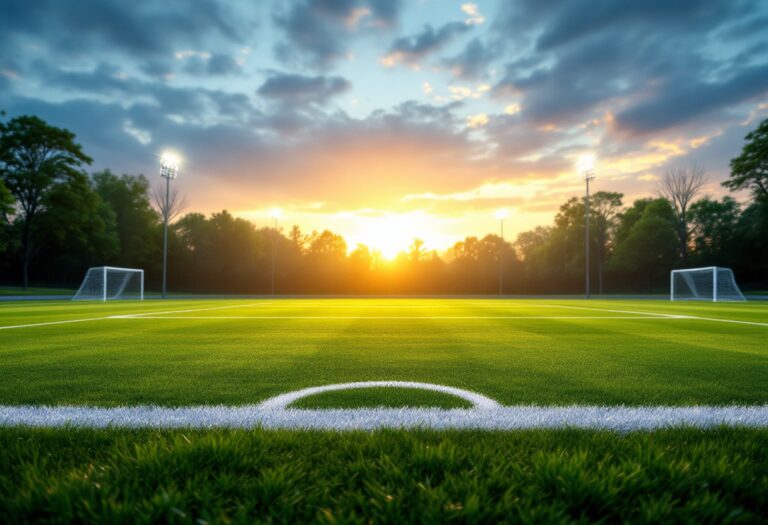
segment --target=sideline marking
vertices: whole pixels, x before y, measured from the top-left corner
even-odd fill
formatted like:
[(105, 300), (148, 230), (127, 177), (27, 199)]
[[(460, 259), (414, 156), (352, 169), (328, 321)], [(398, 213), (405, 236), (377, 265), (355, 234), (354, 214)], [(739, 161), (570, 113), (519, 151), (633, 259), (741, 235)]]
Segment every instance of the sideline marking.
[[(574, 428), (622, 431), (647, 430), (682, 426), (686, 427), (707, 428), (722, 426), (768, 428), (768, 405), (754, 406), (694, 406), (684, 407), (662, 406), (577, 406), (551, 407), (530, 405), (502, 406), (486, 396), (458, 388), (427, 383), (394, 381), (369, 381), (307, 388), (272, 397), (257, 405), (235, 406), (199, 406), (172, 408), (145, 406), (106, 408), (67, 406), (0, 406), (0, 428), (9, 426), (99, 428), (251, 428), (317, 430), (370, 430), (382, 428), (408, 429), (413, 428), (507, 430)], [(375, 386), (422, 388), (456, 395), (473, 403), (471, 409), (405, 408), (321, 409), (290, 409), (290, 403), (307, 396), (326, 391), (373, 387)]]
[(298, 319), (343, 320), (356, 320), (363, 319), (386, 320), (437, 320), (441, 319), (454, 320), (510, 319), (543, 320), (554, 320), (561, 319), (565, 320), (598, 319), (602, 320), (613, 319), (625, 320), (666, 319), (677, 319), (688, 318), (684, 316), (577, 316), (314, 316), (310, 315), (302, 316), (190, 316), (153, 316), (149, 314), (140, 316), (113, 316), (112, 319), (172, 319), (177, 320), (181, 319), (198, 320), (237, 320)]
[(0, 330), (14, 329), (18, 328), (33, 327), (64, 324), (103, 320), (110, 318), (108, 317), (101, 317), (97, 318), (89, 318), (83, 319), (67, 320), (47, 322), (36, 323), (20, 325), (4, 326), (0, 326)]
[(74, 319), (57, 321), (34, 323), (6, 326), (0, 326), (0, 330), (45, 326), (74, 323), (96, 321), (111, 319), (132, 318), (141, 318), (146, 315), (155, 315), (169, 313), (169, 314), (199, 311), (216, 310), (228, 308), (238, 308), (248, 306), (258, 306), (264, 304), (272, 304), (270, 303), (251, 303), (244, 305), (233, 305), (217, 307), (163, 312), (151, 312), (144, 314), (140, 313), (136, 314), (114, 315), (94, 318)]
[(152, 428), (161, 429), (184, 428), (242, 428), (343, 430), (371, 430), (383, 428), (477, 429), (502, 430), (576, 428), (624, 431), (682, 427), (710, 428), (722, 426), (768, 428), (768, 406), (692, 406), (688, 407), (654, 406), (627, 407), (617, 406), (575, 406), (554, 407), (523, 405), (484, 409), (388, 408), (309, 410), (303, 409), (263, 409), (256, 405), (241, 406), (198, 406), (175, 408), (144, 406), (105, 408), (66, 406), (0, 406), (0, 428), (10, 426), (100, 428)]
[(558, 307), (562, 308), (583, 310), (602, 311), (620, 313), (631, 313), (647, 315), (653, 315), (681, 319), (702, 320), (706, 321), (730, 323), (758, 326), (768, 326), (768, 323), (717, 318), (712, 318), (683, 314), (678, 315), (674, 314), (667, 314), (655, 312), (647, 312), (620, 310), (608, 309), (604, 308), (566, 305), (540, 305), (543, 307)]

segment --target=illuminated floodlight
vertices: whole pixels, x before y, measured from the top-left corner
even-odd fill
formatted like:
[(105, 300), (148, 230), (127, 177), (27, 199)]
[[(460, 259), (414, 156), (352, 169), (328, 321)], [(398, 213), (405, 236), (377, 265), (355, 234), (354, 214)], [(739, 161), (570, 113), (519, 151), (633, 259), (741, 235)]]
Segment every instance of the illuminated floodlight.
[(161, 156), (161, 169), (160, 173), (163, 178), (170, 179), (175, 179), (178, 175), (181, 162), (181, 159), (179, 155), (170, 151), (166, 151)]
[(582, 155), (579, 159), (577, 166), (579, 173), (590, 173), (594, 171), (595, 167), (595, 158), (594, 154), (588, 153)]
[(274, 208), (270, 210), (270, 217), (275, 220), (277, 220), (282, 219), (283, 213), (282, 209), (278, 208)]
[(496, 217), (497, 219), (502, 220), (508, 218), (509, 214), (508, 210), (504, 209), (501, 209), (496, 212)]

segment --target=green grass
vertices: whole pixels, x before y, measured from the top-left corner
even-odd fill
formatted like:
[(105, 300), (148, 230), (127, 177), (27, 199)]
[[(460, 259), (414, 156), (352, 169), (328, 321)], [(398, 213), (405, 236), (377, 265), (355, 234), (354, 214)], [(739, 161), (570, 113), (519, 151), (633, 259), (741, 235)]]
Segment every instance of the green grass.
[(685, 429), (621, 435), (609, 433), (565, 431), (530, 431), (514, 433), (456, 432), (406, 432), (346, 433), (242, 431), (113, 431), (0, 429), (0, 515), (6, 523), (119, 523), (499, 523), (764, 523), (768, 510), (768, 431), (729, 430), (693, 431)]
[[(182, 405), (254, 403), (286, 391), (332, 383), (368, 380), (424, 381), (471, 389), (507, 404), (768, 404), (768, 326), (689, 319), (654, 319), (616, 309), (768, 324), (768, 303), (694, 304), (660, 301), (327, 299), (323, 300), (182, 300), (114, 303), (0, 302), (0, 326), (61, 322), (67, 323), (0, 330), (0, 404)], [(579, 431), (463, 432), (392, 431), (347, 433), (283, 431), (151, 431), (0, 428), (0, 519), (5, 522), (82, 523), (198, 523), (477, 523), (500, 522), (541, 523), (761, 523), (768, 514), (768, 430), (726, 429), (620, 433)], [(325, 393), (298, 401), (303, 408), (374, 406), (465, 406), (463, 401), (437, 393), (405, 389), (368, 389)], [(107, 317), (153, 312), (161, 319), (123, 319)]]
[(300, 399), (290, 405), (291, 408), (315, 409), (334, 408), (389, 407), (433, 407), (449, 409), (458, 408), (470, 408), (471, 404), (465, 400), (442, 393), (411, 388), (367, 388), (363, 390), (345, 390), (320, 393)]
[[(104, 406), (150, 403), (171, 406), (201, 404), (250, 404), (289, 390), (338, 382), (373, 380), (425, 381), (474, 390), (506, 404), (532, 403), (541, 404), (760, 404), (768, 402), (768, 326), (714, 322), (697, 319), (651, 319), (607, 310), (641, 311), (768, 323), (768, 303), (716, 304), (671, 303), (662, 301), (474, 300), (186, 300), (113, 303), (0, 303), (0, 326), (83, 319), (93, 321), (0, 330), (0, 404), (90, 404)], [(218, 309), (162, 315), (162, 319), (103, 319), (109, 315), (200, 309)], [(344, 395), (363, 404), (373, 394), (361, 390)], [(544, 319), (540, 316), (573, 317), (565, 319)], [(521, 318), (495, 319), (501, 315)]]

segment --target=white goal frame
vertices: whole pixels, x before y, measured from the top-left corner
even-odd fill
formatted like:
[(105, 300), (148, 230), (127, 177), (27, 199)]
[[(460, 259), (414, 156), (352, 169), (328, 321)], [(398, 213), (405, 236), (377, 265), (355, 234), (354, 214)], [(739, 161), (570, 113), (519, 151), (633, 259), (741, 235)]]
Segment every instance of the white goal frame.
[[(675, 275), (692, 272), (702, 272), (707, 271), (711, 272), (712, 278), (712, 302), (718, 302), (723, 300), (718, 295), (718, 274), (721, 272), (727, 272), (730, 276), (737, 299), (730, 298), (725, 301), (747, 301), (737, 284), (732, 269), (723, 267), (713, 266), (708, 267), (691, 268), (671, 270), (670, 274), (670, 301), (683, 300), (675, 297), (676, 292), (675, 281)], [(710, 301), (710, 299), (704, 298), (697, 300)]]
[(138, 300), (144, 301), (144, 269), (127, 268), (107, 266), (101, 267), (92, 267), (88, 269), (81, 285), (71, 300), (90, 300), (88, 299), (83, 299), (78, 297), (85, 287), (89, 276), (93, 271), (102, 272), (102, 285), (101, 298), (100, 300), (105, 302), (110, 299), (107, 294), (108, 288), (108, 277), (109, 271), (118, 271), (134, 273), (139, 275), (139, 296)]

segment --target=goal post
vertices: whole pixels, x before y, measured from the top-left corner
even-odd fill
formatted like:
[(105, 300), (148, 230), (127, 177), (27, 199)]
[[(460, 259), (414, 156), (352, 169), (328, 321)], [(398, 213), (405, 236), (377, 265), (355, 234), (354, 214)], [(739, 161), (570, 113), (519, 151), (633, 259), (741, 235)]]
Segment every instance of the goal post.
[(712, 266), (708, 267), (672, 270), (670, 274), (670, 300), (692, 300), (717, 302), (722, 301), (745, 301), (746, 299), (736, 282), (733, 271), (729, 268)]
[(89, 268), (80, 287), (73, 297), (72, 300), (97, 300), (101, 301), (116, 300), (144, 300), (144, 271), (140, 269), (124, 268), (103, 266)]

